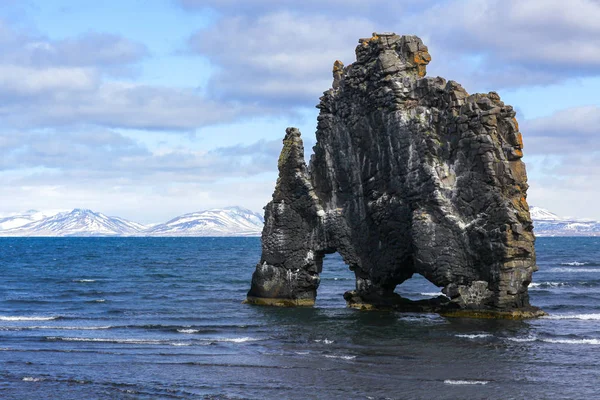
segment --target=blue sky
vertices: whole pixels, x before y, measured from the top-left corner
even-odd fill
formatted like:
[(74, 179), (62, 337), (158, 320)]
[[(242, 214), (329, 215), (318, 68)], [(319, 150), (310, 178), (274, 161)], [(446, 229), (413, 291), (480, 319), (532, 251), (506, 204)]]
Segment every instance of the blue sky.
[(525, 155), (530, 181), (529, 202), (560, 214), (600, 219), (600, 151), (600, 23), (600, 1), (510, 0), (410, 0), (382, 3), (353, 0), (319, 0), (142, 0), (87, 2), (72, 0), (3, 0), (0, 4), (0, 160), (0, 215), (31, 209), (63, 209), (84, 207), (146, 223), (158, 222), (183, 213), (235, 204), (259, 211), (270, 198), (276, 177), (276, 161), (287, 125), (301, 128), (308, 153), (314, 141), (318, 96), (331, 85), (331, 66), (336, 58), (350, 64), (358, 38), (379, 30), (419, 35), (428, 46), (433, 59), (427, 73), (459, 81), (470, 93), (494, 90), (516, 109), (525, 142)]

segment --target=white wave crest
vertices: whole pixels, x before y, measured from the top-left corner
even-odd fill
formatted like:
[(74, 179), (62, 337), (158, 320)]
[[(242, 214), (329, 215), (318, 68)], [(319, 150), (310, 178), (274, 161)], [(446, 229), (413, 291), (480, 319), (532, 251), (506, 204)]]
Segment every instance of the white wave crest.
[(201, 332), (199, 330), (195, 329), (177, 329), (177, 332), (182, 333), (189, 334)]
[(243, 337), (239, 338), (223, 338), (205, 339), (205, 340), (213, 342), (224, 342), (241, 343), (260, 340), (260, 339), (248, 337)]
[(596, 345), (600, 345), (600, 339), (542, 339), (543, 342), (551, 343), (564, 344), (579, 344)]
[(488, 334), (458, 334), (454, 336), (458, 337), (472, 339), (490, 337), (494, 335)]
[(600, 273), (600, 268), (577, 268), (561, 267), (555, 267), (557, 268), (552, 268), (548, 271), (550, 272), (567, 273)]
[(331, 344), (335, 342), (332, 340), (328, 340), (326, 337), (325, 339), (321, 339), (313, 340), (318, 343)]
[(88, 338), (74, 337), (52, 336), (47, 336), (46, 339), (51, 340), (67, 342), (95, 342), (106, 343), (129, 344), (171, 344), (173, 343), (164, 340), (152, 339), (143, 339), (121, 338)]
[(528, 287), (530, 288), (547, 287), (555, 287), (566, 286), (567, 284), (568, 283), (560, 282), (539, 282), (541, 283), (531, 282)]
[(522, 343), (523, 342), (532, 342), (537, 340), (537, 337), (533, 336), (530, 336), (526, 337), (520, 337), (522, 338), (515, 337), (511, 337), (505, 338), (510, 341)]
[(30, 317), (24, 316), (0, 316), (0, 321), (43, 321), (54, 320), (60, 318), (57, 316), (44, 317), (38, 316), (28, 316)]
[(73, 282), (82, 283), (89, 283), (96, 282), (96, 280), (92, 279), (74, 279)]
[(489, 381), (477, 380), (454, 380), (448, 379), (443, 381), (445, 384), (454, 385), (485, 385), (490, 382)]
[(425, 296), (434, 297), (443, 296), (448, 297), (441, 292), (423, 292), (425, 293), (420, 293), (420, 295)]
[(43, 378), (29, 377), (24, 377), (23, 376), (22, 381), (31, 382), (37, 382), (45, 380)]
[(571, 314), (553, 315), (549, 315), (542, 318), (548, 319), (559, 320), (567, 319), (582, 320), (600, 320), (600, 314), (596, 313), (594, 314)]
[(352, 360), (356, 358), (356, 356), (344, 355), (325, 355), (326, 358), (332, 358), (339, 359)]
[(185, 342), (172, 342), (163, 340), (151, 339), (118, 338), (92, 338), (70, 337), (46, 337), (47, 340), (57, 341), (80, 342), (98, 342), (105, 343), (126, 344), (149, 345), (160, 345), (183, 346), (191, 346), (193, 343)]
[(116, 326), (112, 326), (82, 326), (81, 327), (75, 326), (37, 326), (17, 327), (14, 328), (18, 329), (25, 329), (29, 330), (38, 329), (65, 330), (105, 330), (115, 328), (119, 328)]
[(572, 262), (568, 262), (560, 263), (560, 265), (571, 266), (581, 266), (589, 264), (586, 262), (582, 262), (574, 261)]
[(107, 343), (130, 344), (160, 344), (169, 343), (161, 340), (144, 339), (122, 338), (92, 338), (70, 337), (62, 337), (50, 336), (45, 338), (48, 340), (59, 341), (87, 342), (102, 342)]

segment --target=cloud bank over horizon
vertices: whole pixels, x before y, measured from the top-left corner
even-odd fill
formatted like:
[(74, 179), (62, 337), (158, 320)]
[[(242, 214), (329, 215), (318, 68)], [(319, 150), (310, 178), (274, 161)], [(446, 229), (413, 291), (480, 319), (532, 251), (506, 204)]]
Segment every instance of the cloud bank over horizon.
[(471, 93), (494, 90), (516, 108), (525, 142), (525, 158), (530, 178), (529, 202), (560, 214), (600, 219), (600, 211), (588, 207), (600, 194), (600, 144), (597, 133), (600, 120), (600, 0), (574, 0), (568, 4), (554, 0), (481, 0), (409, 1), (375, 4), (357, 1), (182, 0), (156, 0), (145, 2), (115, 2), (87, 7), (74, 0), (11, 2), (0, 4), (0, 112), (3, 122), (0, 132), (0, 174), (3, 190), (0, 214), (35, 209), (86, 207), (148, 223), (200, 209), (237, 204), (258, 211), (270, 199), (277, 172), (276, 162), (286, 126), (300, 126), (308, 155), (314, 142), (318, 98), (331, 84), (331, 68), (335, 59), (351, 64), (358, 37), (368, 37), (374, 30), (419, 35), (433, 54), (427, 75), (456, 80)]

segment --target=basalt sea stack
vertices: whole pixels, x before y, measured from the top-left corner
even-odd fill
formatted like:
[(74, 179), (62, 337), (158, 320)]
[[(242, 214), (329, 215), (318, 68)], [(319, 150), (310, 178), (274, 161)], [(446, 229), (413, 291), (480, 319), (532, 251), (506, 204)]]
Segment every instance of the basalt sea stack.
[[(384, 33), (360, 40), (356, 52), (356, 62), (346, 67), (337, 60), (333, 67), (333, 85), (320, 99), (316, 146), (308, 168), (305, 162), (300, 132), (294, 128), (287, 129), (279, 162), (279, 176), (272, 200), (266, 207), (261, 259), (254, 272), (247, 302), (257, 304), (290, 306), (314, 304), (324, 255), (338, 251), (356, 276), (356, 289), (343, 294), (349, 306), (362, 309), (381, 308), (415, 311), (431, 311), (460, 316), (521, 318), (538, 316), (544, 313), (529, 304), (528, 285), (536, 268), (532, 224), (526, 199), (527, 182), (525, 166), (521, 160), (523, 144), (513, 108), (503, 103), (495, 92), (470, 95), (456, 82), (426, 77), (426, 66), (431, 59), (427, 48), (418, 37)], [(447, 296), (424, 302), (409, 302), (393, 292), (396, 287), (417, 272), (442, 289)]]

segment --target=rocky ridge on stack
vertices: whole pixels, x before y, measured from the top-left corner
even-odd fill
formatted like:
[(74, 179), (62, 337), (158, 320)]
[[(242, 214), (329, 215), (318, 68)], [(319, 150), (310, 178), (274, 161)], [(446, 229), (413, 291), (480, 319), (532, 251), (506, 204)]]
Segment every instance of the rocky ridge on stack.
[[(249, 303), (276, 305), (314, 305), (324, 255), (338, 251), (356, 276), (356, 288), (344, 295), (349, 306), (362, 309), (385, 308), (413, 311), (434, 311), (452, 315), (518, 318), (539, 316), (544, 313), (529, 304), (527, 288), (536, 269), (532, 224), (526, 199), (527, 179), (522, 156), (523, 143), (513, 108), (503, 103), (495, 92), (470, 95), (456, 82), (426, 77), (426, 66), (431, 59), (427, 48), (418, 37), (387, 33), (360, 40), (356, 52), (356, 62), (346, 67), (339, 60), (334, 63), (332, 88), (325, 92), (320, 101), (316, 143), (309, 167), (305, 163), (300, 132), (294, 128), (287, 129), (279, 164), (279, 175), (272, 201), (265, 207), (265, 225), (262, 237), (262, 257), (255, 270), (247, 299)], [(417, 272), (442, 289), (450, 300), (440, 298), (429, 302), (411, 302), (394, 293), (395, 287)]]

